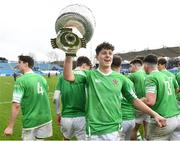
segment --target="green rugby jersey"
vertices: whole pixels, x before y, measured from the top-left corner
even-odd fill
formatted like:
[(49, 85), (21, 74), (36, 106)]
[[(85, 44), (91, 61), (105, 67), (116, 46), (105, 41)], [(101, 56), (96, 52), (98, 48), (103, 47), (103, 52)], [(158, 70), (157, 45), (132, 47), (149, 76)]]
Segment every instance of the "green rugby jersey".
[(146, 74), (143, 69), (141, 69), (137, 71), (133, 73), (132, 72), (129, 76), (129, 79), (133, 82), (135, 89), (136, 94), (138, 98), (141, 98), (145, 96), (145, 83), (144, 85), (145, 82)]
[(156, 103), (151, 108), (162, 116), (167, 118), (172, 117), (180, 113), (179, 109), (178, 111), (176, 96), (175, 95), (174, 87), (171, 82), (171, 78), (170, 80), (168, 76), (167, 76), (161, 72), (157, 71), (153, 71), (146, 77), (145, 82), (146, 94), (148, 93), (152, 93), (156, 94)]
[(86, 133), (90, 135), (100, 135), (110, 133), (117, 131), (121, 129), (122, 116), (121, 103), (122, 98), (122, 94), (123, 92), (125, 97), (129, 102), (133, 101), (136, 97), (136, 96), (132, 88), (125, 77), (123, 75), (113, 71), (109, 74), (104, 74), (98, 70), (89, 70), (91, 71), (86, 71), (82, 72), (82, 76), (85, 76), (80, 80), (77, 82), (86, 83), (87, 91), (86, 112)]
[(176, 79), (178, 83), (179, 87), (180, 85), (180, 73), (179, 71), (176, 75)]
[(13, 100), (11, 101), (15, 102), (20, 103), (23, 117), (22, 115), (23, 128), (25, 129), (30, 128), (34, 128), (42, 125), (51, 122), (51, 114), (49, 101), (48, 96), (48, 87), (47, 82), (44, 77), (34, 73), (27, 73), (22, 76), (18, 78), (14, 86), (13, 95)]
[[(176, 79), (178, 83), (178, 84), (180, 88), (180, 73), (179, 71), (176, 75)], [(177, 100), (180, 101), (180, 92), (178, 93), (177, 94)]]
[(75, 82), (71, 82), (64, 79), (63, 75), (60, 75), (56, 86), (56, 90), (59, 90), (61, 95), (62, 107), (62, 117), (76, 117), (85, 116), (85, 102), (86, 100), (85, 87), (84, 83), (75, 83), (83, 76), (79, 75), (78, 76), (78, 71), (74, 71), (74, 73), (76, 76), (76, 80)]
[[(133, 105), (131, 104), (133, 103), (128, 102), (124, 96), (123, 97), (121, 106), (122, 110), (122, 120), (130, 120), (135, 119), (135, 109)], [(132, 81), (127, 78), (128, 82), (131, 86), (133, 89), (134, 87), (134, 86), (132, 82)]]
[(173, 84), (175, 89), (179, 87), (179, 86), (174, 74), (165, 69), (160, 71), (161, 72), (168, 76)]

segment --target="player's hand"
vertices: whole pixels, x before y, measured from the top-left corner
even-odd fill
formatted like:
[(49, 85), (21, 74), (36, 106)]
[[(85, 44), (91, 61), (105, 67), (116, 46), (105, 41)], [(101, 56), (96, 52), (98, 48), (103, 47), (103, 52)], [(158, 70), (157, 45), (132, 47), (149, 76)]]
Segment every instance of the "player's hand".
[(78, 48), (69, 48), (66, 52), (66, 56), (76, 57), (77, 51), (80, 49)]
[(158, 114), (154, 117), (154, 118), (159, 127), (165, 127), (167, 125), (166, 120), (166, 119)]
[(4, 135), (9, 136), (11, 136), (13, 133), (13, 128), (7, 127), (4, 131)]
[(57, 122), (60, 126), (61, 124), (61, 115), (59, 114), (57, 114)]

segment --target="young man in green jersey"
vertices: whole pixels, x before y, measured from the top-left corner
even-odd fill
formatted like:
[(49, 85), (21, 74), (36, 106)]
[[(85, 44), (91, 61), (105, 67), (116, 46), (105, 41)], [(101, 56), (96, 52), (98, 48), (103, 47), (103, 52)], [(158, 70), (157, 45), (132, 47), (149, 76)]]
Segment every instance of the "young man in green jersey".
[(12, 104), (12, 111), (8, 126), (7, 127), (4, 131), (4, 134), (8, 136), (13, 134), (13, 130), (16, 119), (21, 107), (22, 113), (22, 123), (23, 127), (22, 132), (22, 139), (25, 140), (33, 140), (45, 138), (52, 136), (52, 124), (50, 106), (48, 96), (48, 86), (46, 81), (44, 77), (40, 75), (33, 73), (32, 68), (34, 64), (34, 62), (33, 57), (20, 55), (18, 58), (19, 58), (18, 65), (17, 63), (17, 68), (24, 74), (16, 80), (13, 93)]
[(77, 81), (76, 77), (73, 73), (72, 68), (72, 56), (67, 55), (64, 62), (64, 77), (65, 79), (73, 82), (82, 83), (86, 84), (87, 89), (86, 110), (86, 132), (88, 140), (120, 140), (119, 132), (121, 132), (122, 114), (121, 107), (122, 93), (124, 93), (125, 98), (130, 102), (132, 102), (135, 107), (141, 110), (155, 118), (157, 122), (161, 127), (166, 125), (166, 120), (147, 106), (140, 100), (136, 96), (131, 86), (128, 82), (125, 76), (112, 70), (111, 67), (114, 47), (110, 44), (105, 42), (97, 46), (96, 51), (96, 57), (99, 62), (99, 68), (95, 70), (83, 71), (82, 74), (82, 79)]
[(176, 93), (179, 91), (179, 86), (174, 74), (169, 71), (166, 69), (167, 65), (167, 61), (164, 57), (160, 57), (159, 59), (158, 57), (158, 70), (160, 71), (169, 77), (169, 80), (170, 78), (174, 86)]
[[(63, 133), (64, 139), (64, 140), (68, 140), (75, 136), (78, 140), (85, 140), (85, 106), (86, 98), (85, 89), (85, 85), (81, 83), (72, 83), (64, 79), (63, 75), (60, 75), (60, 76), (57, 82), (56, 89), (54, 95), (54, 101), (56, 105), (56, 110), (58, 123), (61, 125), (61, 132)], [(88, 70), (92, 67), (91, 62), (88, 58), (84, 56), (79, 56), (76, 62), (76, 68), (74, 71), (75, 76), (76, 74), (77, 79), (80, 79), (81, 75), (78, 74), (80, 70)], [(62, 113), (61, 115), (60, 108), (60, 97), (61, 95), (62, 109)]]
[[(122, 136), (121, 136), (123, 140), (130, 140), (130, 139), (132, 132), (132, 131), (135, 126), (135, 110), (132, 104), (133, 103), (128, 102), (126, 98), (123, 96), (121, 107), (122, 111)], [(121, 63), (121, 57), (116, 55), (113, 55), (113, 60), (111, 66), (112, 70), (117, 72), (120, 73)], [(127, 82), (128, 80), (131, 86), (132, 84), (132, 86), (134, 90), (134, 86), (132, 82), (127, 77)]]
[[(133, 83), (135, 88), (135, 92), (138, 98), (141, 98), (145, 96), (145, 88), (144, 81), (145, 83), (146, 74), (142, 67), (143, 67), (143, 62), (139, 59), (135, 59), (130, 62), (130, 67), (131, 75), (130, 73), (129, 78)], [(137, 140), (137, 133), (139, 129), (140, 125), (144, 124), (143, 125), (144, 129), (144, 138), (146, 138), (147, 132), (147, 126), (149, 119), (149, 115), (146, 114), (138, 110), (136, 110), (136, 116), (135, 120), (136, 124), (134, 129), (133, 130), (131, 137), (132, 140)]]
[(151, 118), (148, 124), (148, 131), (147, 135), (148, 139), (153, 140), (180, 140), (180, 109), (178, 109), (177, 102), (176, 98), (173, 84), (171, 83), (171, 79), (169, 79), (169, 77), (163, 73), (158, 71), (157, 66), (157, 58), (155, 55), (151, 54), (145, 57), (144, 62), (144, 69), (149, 75), (146, 77), (145, 82), (145, 87), (146, 97), (141, 99), (145, 102), (145, 103), (155, 111), (167, 119), (167, 126), (163, 128), (159, 128), (154, 122), (154, 118)]

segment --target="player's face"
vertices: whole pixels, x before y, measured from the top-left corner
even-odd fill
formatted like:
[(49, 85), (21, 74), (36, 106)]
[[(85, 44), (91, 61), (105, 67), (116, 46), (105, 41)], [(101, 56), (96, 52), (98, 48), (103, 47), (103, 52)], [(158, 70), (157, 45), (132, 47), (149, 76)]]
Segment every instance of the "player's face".
[(25, 63), (22, 61), (18, 61), (17, 67), (22, 73), (24, 69), (26, 67), (26, 63)]
[(131, 72), (135, 72), (136, 66), (134, 64), (130, 64), (130, 70)]
[(111, 67), (113, 55), (113, 51), (108, 49), (102, 49), (97, 56), (97, 60), (99, 61), (99, 65), (103, 67)]
[(81, 70), (90, 70), (91, 68), (91, 66), (90, 66), (85, 63), (83, 65), (82, 63)]
[(148, 64), (144, 63), (144, 70), (147, 74), (148, 72)]
[(163, 69), (163, 65), (159, 64), (158, 65), (158, 70), (162, 70)]

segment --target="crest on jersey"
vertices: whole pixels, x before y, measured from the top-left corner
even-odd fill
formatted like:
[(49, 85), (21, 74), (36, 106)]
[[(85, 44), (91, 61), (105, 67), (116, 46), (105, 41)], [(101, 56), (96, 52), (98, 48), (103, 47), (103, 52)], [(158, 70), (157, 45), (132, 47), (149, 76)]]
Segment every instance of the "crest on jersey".
[(118, 86), (119, 81), (115, 79), (112, 80), (114, 86)]

